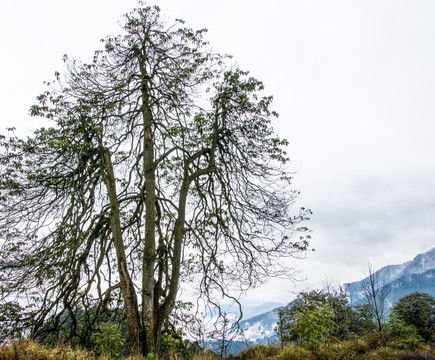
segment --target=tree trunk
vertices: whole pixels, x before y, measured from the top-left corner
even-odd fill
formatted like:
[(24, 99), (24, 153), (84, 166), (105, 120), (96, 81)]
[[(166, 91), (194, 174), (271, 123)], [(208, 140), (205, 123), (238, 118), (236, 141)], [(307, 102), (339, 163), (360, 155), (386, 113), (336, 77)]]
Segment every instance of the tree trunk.
[(145, 234), (143, 256), (142, 283), (142, 319), (144, 331), (145, 341), (144, 347), (145, 353), (154, 353), (159, 350), (156, 346), (155, 331), (155, 312), (154, 289), (155, 285), (154, 274), (154, 269), (156, 253), (155, 233), (156, 223), (156, 185), (154, 155), (154, 142), (152, 130), (152, 114), (149, 105), (149, 95), (146, 81), (147, 75), (142, 62), (141, 64), (141, 73), (143, 77), (142, 98), (143, 105), (142, 106), (144, 137), (144, 142), (143, 161), (145, 181)]
[(103, 151), (102, 171), (110, 202), (111, 209), (110, 220), (112, 236), (116, 252), (121, 292), (123, 297), (126, 314), (126, 321), (129, 332), (129, 336), (132, 342), (132, 351), (134, 355), (142, 355), (143, 349), (143, 345), (141, 333), (141, 326), (136, 293), (134, 289), (134, 285), (129, 273), (126, 261), (125, 250), (122, 235), (120, 216), (119, 205), (116, 189), (116, 183), (109, 151), (105, 149)]

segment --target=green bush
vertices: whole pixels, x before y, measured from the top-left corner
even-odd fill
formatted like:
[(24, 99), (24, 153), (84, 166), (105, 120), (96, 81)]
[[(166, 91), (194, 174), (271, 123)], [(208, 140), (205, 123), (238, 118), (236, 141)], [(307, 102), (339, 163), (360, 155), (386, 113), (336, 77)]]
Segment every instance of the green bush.
[(98, 331), (91, 336), (91, 338), (95, 343), (96, 351), (100, 354), (110, 358), (115, 359), (119, 357), (121, 353), (123, 345), (125, 344), (125, 339), (122, 334), (119, 327), (119, 323), (103, 323), (98, 326)]
[(387, 332), (393, 337), (398, 339), (400, 347), (407, 349), (409, 348), (412, 349), (417, 348), (419, 344), (423, 342), (423, 338), (419, 334), (418, 330), (414, 325), (407, 324), (394, 313), (392, 313), (386, 327)]
[(298, 338), (301, 343), (309, 347), (314, 347), (327, 341), (334, 330), (336, 325), (333, 319), (334, 314), (330, 306), (326, 304), (318, 305), (320, 304), (313, 304), (313, 306), (296, 313), (294, 316), (294, 325), (291, 329)]
[(369, 349), (376, 349), (385, 346), (391, 341), (391, 337), (388, 333), (384, 332), (375, 331), (366, 334), (361, 337), (366, 343), (368, 345)]

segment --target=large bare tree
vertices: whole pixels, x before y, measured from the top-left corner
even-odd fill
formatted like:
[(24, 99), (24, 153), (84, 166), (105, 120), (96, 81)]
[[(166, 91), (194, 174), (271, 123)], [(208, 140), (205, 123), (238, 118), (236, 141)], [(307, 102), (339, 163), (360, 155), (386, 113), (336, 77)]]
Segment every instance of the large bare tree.
[[(0, 174), (0, 225), (2, 248), (0, 275), (3, 308), (19, 313), (21, 324), (31, 326), (32, 336), (43, 336), (43, 331), (54, 331), (67, 317), (71, 322), (71, 339), (86, 339), (99, 315), (119, 303), (125, 313), (133, 353), (142, 354), (160, 351), (161, 330), (174, 308), (181, 281), (197, 284), (198, 296), (213, 304), (216, 291), (230, 298), (233, 290), (244, 291), (262, 281), (265, 277), (289, 274), (281, 258), (293, 256), (308, 249), (307, 237), (294, 238), (295, 232), (305, 231), (301, 224), (311, 211), (303, 209), (291, 212), (298, 192), (292, 188), (285, 149), (287, 142), (274, 133), (270, 122), (278, 115), (269, 109), (273, 97), (262, 96), (263, 84), (231, 64), (229, 58), (210, 52), (203, 38), (205, 30), (194, 31), (184, 27), (182, 20), (168, 25), (161, 19), (159, 7), (146, 7), (141, 3), (141, 7), (126, 15), (123, 23), (124, 35), (106, 38), (104, 50), (96, 52), (92, 62), (84, 63), (65, 57), (66, 71), (52, 82), (31, 109), (31, 115), (45, 118), (50, 124), (25, 140), (12, 134), (1, 137)], [(23, 296), (30, 302), (23, 308)]]

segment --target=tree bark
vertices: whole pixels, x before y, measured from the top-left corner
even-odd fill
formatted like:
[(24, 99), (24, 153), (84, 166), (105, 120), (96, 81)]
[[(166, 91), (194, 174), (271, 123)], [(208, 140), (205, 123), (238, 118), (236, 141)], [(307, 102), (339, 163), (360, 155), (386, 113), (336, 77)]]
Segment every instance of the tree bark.
[(109, 151), (104, 148), (102, 156), (102, 168), (103, 178), (106, 186), (111, 208), (110, 221), (113, 241), (115, 246), (120, 283), (121, 292), (123, 297), (126, 314), (126, 321), (132, 343), (132, 351), (134, 355), (142, 355), (143, 351), (143, 344), (142, 340), (140, 318), (138, 308), (137, 298), (133, 282), (129, 273), (126, 261), (125, 249), (122, 234), (120, 216), (119, 203), (116, 188), (116, 181)]
[(154, 306), (154, 270), (156, 251), (155, 237), (156, 217), (156, 183), (154, 153), (154, 142), (152, 130), (152, 115), (149, 103), (149, 91), (147, 83), (147, 76), (144, 64), (144, 60), (140, 58), (140, 67), (142, 78), (142, 106), (144, 137), (143, 161), (145, 182), (145, 234), (143, 256), (142, 283), (142, 317), (145, 339), (144, 347), (146, 352), (152, 352), (153, 353), (157, 351), (155, 333), (155, 320), (156, 310)]

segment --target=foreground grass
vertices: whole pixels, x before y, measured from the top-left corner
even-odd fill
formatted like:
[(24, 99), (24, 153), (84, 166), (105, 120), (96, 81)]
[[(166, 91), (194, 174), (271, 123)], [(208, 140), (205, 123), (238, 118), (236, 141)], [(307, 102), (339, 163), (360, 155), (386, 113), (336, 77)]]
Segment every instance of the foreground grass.
[[(31, 341), (21, 341), (0, 347), (0, 360), (112, 360), (106, 356), (97, 356), (93, 351), (74, 348), (68, 345), (62, 345), (54, 347), (40, 345)], [(128, 360), (142, 360), (141, 358), (133, 357), (129, 357)]]
[(406, 355), (414, 354), (418, 354), (429, 359), (435, 358), (435, 348), (429, 346), (429, 345), (417, 342), (404, 342), (403, 340), (395, 339), (385, 334), (379, 333), (373, 333), (366, 336), (353, 339), (354, 340), (343, 342), (333, 342), (313, 348), (306, 348), (294, 345), (285, 346), (282, 350), (276, 347), (267, 346), (257, 346), (246, 350), (239, 355), (236, 359), (241, 360), (343, 360), (399, 360), (404, 359)]
[(84, 351), (77, 349), (73, 349), (72, 347), (65, 345), (51, 348), (46, 346), (42, 346), (30, 341), (21, 341), (19, 342), (15, 342), (9, 345), (5, 345), (0, 348), (0, 360), (7, 360), (11, 359), (18, 360), (24, 359), (33, 360), (59, 360), (63, 359), (88, 360), (94, 360), (95, 358), (94, 353), (90, 351)]
[[(435, 349), (426, 344), (418, 343), (409, 343), (389, 337), (384, 334), (376, 333), (344, 342), (333, 342), (310, 349), (294, 345), (287, 346), (282, 349), (274, 346), (255, 346), (244, 351), (238, 356), (232, 358), (236, 360), (402, 360), (406, 354), (418, 354), (435, 357)], [(68, 345), (62, 345), (54, 347), (42, 346), (30, 341), (22, 341), (0, 347), (0, 360), (113, 360), (105, 356), (97, 356), (93, 351), (74, 348)], [(221, 358), (212, 354), (205, 355), (192, 355), (189, 359), (185, 359), (177, 355), (173, 355), (167, 360), (216, 360)], [(144, 360), (147, 358), (129, 357), (124, 360)]]
[[(8, 345), (4, 345), (0, 347), (0, 360), (114, 360), (104, 355), (98, 356), (92, 351), (73, 347), (69, 345), (61, 345), (54, 347), (40, 345), (31, 341), (18, 341)], [(191, 360), (219, 360), (220, 358), (210, 353), (205, 355), (193, 355)], [(122, 359), (126, 360), (147, 360), (146, 357), (137, 357), (132, 356)], [(167, 360), (183, 360), (182, 357), (175, 355)]]

